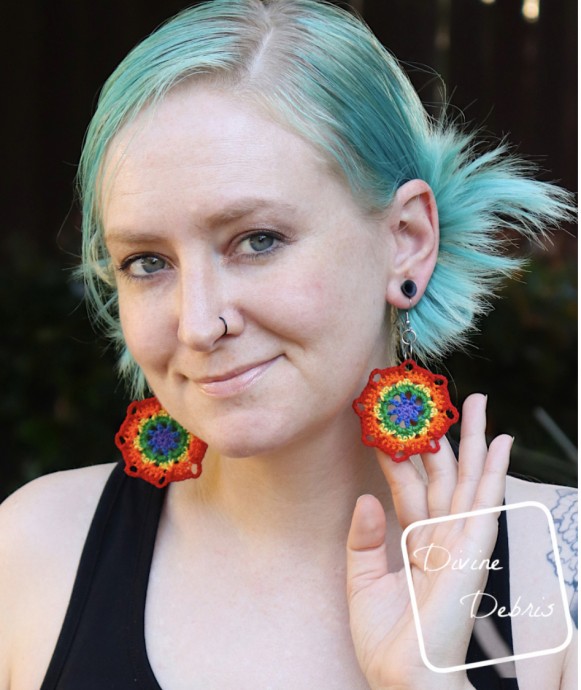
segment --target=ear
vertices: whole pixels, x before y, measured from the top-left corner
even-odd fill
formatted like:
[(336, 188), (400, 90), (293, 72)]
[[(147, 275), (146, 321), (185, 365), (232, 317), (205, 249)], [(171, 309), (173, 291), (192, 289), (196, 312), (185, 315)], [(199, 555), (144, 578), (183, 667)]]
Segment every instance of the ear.
[[(403, 184), (397, 191), (389, 211), (392, 253), (390, 259), (391, 268), (386, 291), (386, 298), (389, 303), (400, 309), (405, 309), (416, 304), (422, 296), (436, 265), (439, 243), (439, 227), (437, 207), (433, 192), (427, 183), (417, 178)], [(417, 287), (417, 293), (411, 300), (402, 293), (401, 286), (406, 279), (413, 280)]]

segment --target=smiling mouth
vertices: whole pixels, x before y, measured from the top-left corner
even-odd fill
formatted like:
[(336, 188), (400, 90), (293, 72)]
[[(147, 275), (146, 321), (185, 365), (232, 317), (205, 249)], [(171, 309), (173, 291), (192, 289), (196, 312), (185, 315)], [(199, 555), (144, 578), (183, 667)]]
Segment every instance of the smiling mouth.
[(244, 369), (238, 369), (226, 374), (214, 377), (209, 377), (198, 380), (197, 382), (201, 390), (208, 395), (216, 397), (226, 397), (238, 394), (245, 390), (260, 379), (263, 375), (278, 358), (278, 357), (256, 364)]

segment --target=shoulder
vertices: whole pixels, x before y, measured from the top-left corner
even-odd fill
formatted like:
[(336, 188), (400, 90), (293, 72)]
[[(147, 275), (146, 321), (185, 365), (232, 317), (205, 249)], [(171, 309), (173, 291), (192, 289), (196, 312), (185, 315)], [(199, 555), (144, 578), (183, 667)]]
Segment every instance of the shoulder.
[(507, 482), (506, 503), (511, 504), (532, 501), (544, 505), (550, 513), (555, 530), (561, 563), (563, 567), (563, 576), (568, 586), (577, 588), (577, 559), (578, 547), (577, 543), (578, 513), (578, 490), (571, 487), (565, 486), (555, 486), (551, 484), (540, 484), (510, 477)]
[(40, 656), (49, 658), (65, 614), (82, 550), (97, 504), (114, 464), (107, 464), (51, 474), (30, 482), (6, 499), (0, 506), (0, 607), (0, 649), (4, 650), (0, 656), (0, 688), (7, 672), (14, 678), (14, 669), (11, 660), (21, 656), (21, 643), (40, 645)]
[(26, 565), (31, 559), (38, 559), (41, 554), (50, 562), (60, 557), (70, 548), (83, 543), (99, 499), (114, 464), (107, 464), (60, 472), (41, 477), (27, 484), (6, 499), (0, 506), (0, 562), (10, 563), (10, 569), (3, 569), (2, 573), (17, 574), (18, 564)]
[[(507, 482), (506, 503), (511, 504), (531, 501), (536, 503), (540, 503), (546, 507), (551, 516), (558, 549), (558, 554), (574, 620), (577, 621), (577, 571), (578, 549), (578, 492), (575, 488), (530, 482), (509, 477)], [(548, 537), (544, 545), (545, 556), (554, 575), (558, 575), (557, 563), (554, 550), (551, 546), (551, 542)], [(522, 543), (527, 543), (533, 539), (538, 539), (542, 535), (532, 531), (529, 524), (526, 534), (520, 533), (516, 535)], [(525, 527), (524, 521), (518, 520), (512, 520), (515, 525)], [(549, 537), (551, 532), (542, 532)]]
[(535, 501), (543, 503), (551, 512), (558, 503), (560, 503), (563, 497), (567, 497), (567, 501), (571, 501), (576, 504), (578, 491), (574, 488), (531, 481), (509, 476), (507, 479), (507, 490), (506, 492), (507, 504), (528, 501)]
[[(517, 661), (517, 674), (522, 688), (537, 688), (541, 679), (543, 687), (573, 688), (570, 677), (576, 664), (575, 645), (562, 646), (569, 637), (568, 629), (573, 628), (572, 639), (576, 639), (575, 627), (566, 621), (571, 618), (577, 625), (577, 491), (573, 488), (532, 482), (508, 477), (506, 495), (510, 574), (511, 620), (515, 654), (561, 648), (558, 652)], [(512, 509), (511, 504), (533, 504)], [(534, 504), (540, 504), (546, 511)]]
[(68, 533), (81, 530), (88, 526), (104, 486), (115, 464), (107, 464), (53, 473), (39, 478), (28, 483), (6, 499), (0, 506), (0, 548), (25, 549), (27, 545), (34, 544), (38, 546), (39, 539), (51, 541), (55, 537), (61, 539)]

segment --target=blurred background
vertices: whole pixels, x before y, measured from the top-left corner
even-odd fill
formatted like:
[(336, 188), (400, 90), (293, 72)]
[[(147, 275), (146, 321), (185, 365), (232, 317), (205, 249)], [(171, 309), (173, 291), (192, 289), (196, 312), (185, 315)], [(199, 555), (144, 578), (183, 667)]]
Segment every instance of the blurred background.
[[(2, 191), (3, 230), (0, 239), (6, 270), (1, 302), (0, 499), (39, 474), (117, 459), (113, 437), (129, 403), (116, 378), (114, 358), (102, 337), (93, 331), (82, 303), (82, 286), (72, 278), (79, 254), (79, 211), (74, 199), (73, 180), (82, 139), (104, 80), (131, 47), (169, 16), (194, 3), (177, 0), (29, 0), (3, 7), (5, 104), (3, 109), (8, 121), (3, 130), (5, 182)], [(573, 0), (354, 0), (340, 3), (359, 11), (383, 43), (400, 59), (429, 110), (436, 115), (445, 98), (470, 128), (479, 127), (492, 141), (507, 136), (520, 154), (540, 166), (540, 179), (555, 181), (575, 192), (577, 138), (576, 49), (577, 3)], [(513, 472), (547, 482), (575, 485), (577, 480), (576, 227), (568, 226), (555, 233), (546, 251), (523, 245), (514, 251), (531, 257), (528, 270), (505, 287), (493, 313), (485, 319), (469, 353), (454, 355), (445, 362), (457, 404), (473, 390), (489, 393), (489, 434), (508, 432), (516, 437), (512, 466)]]

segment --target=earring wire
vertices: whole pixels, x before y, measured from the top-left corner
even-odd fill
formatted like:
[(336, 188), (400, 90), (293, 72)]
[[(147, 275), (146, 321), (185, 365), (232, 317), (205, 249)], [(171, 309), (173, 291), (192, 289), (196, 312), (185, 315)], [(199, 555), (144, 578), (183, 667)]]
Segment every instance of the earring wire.
[[(411, 325), (408, 309), (405, 312), (404, 322), (400, 337), (400, 344), (403, 360), (413, 359), (413, 346), (417, 339), (417, 336)], [(411, 306), (411, 299), (410, 301), (410, 308)]]

